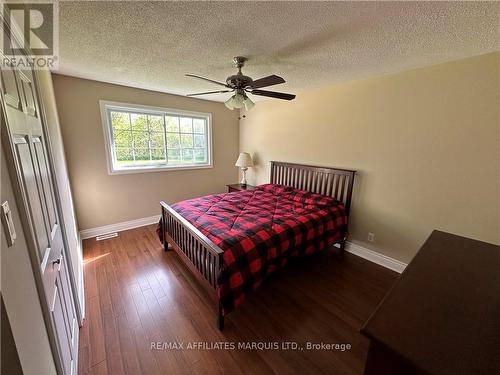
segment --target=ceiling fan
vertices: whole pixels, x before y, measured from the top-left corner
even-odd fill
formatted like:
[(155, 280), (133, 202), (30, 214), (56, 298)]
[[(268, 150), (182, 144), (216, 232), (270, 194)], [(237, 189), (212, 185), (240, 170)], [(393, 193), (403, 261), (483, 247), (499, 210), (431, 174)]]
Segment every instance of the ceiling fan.
[(270, 97), (285, 100), (293, 100), (296, 96), (292, 94), (262, 90), (259, 88), (285, 83), (284, 79), (276, 75), (271, 75), (258, 79), (254, 81), (251, 77), (243, 75), (241, 70), (248, 58), (241, 56), (237, 56), (232, 59), (235, 65), (238, 70), (237, 74), (229, 76), (224, 83), (199, 76), (191, 74), (186, 74), (186, 76), (203, 80), (226, 88), (226, 90), (213, 91), (193, 94), (189, 94), (186, 96), (193, 96), (233, 92), (236, 93), (224, 103), (226, 107), (232, 110), (235, 108), (244, 108), (249, 111), (255, 105), (246, 94), (249, 94)]

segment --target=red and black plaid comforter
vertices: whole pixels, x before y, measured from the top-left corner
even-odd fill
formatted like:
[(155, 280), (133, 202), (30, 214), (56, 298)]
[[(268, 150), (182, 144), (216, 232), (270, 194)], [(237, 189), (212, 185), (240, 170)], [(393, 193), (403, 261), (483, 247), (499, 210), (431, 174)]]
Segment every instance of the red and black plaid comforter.
[(243, 302), (247, 294), (259, 287), (266, 276), (286, 264), (289, 257), (306, 254), (310, 254), (329, 247), (347, 235), (347, 219), (343, 204), (332, 198), (278, 185), (267, 184), (259, 186), (255, 190), (205, 196), (176, 203), (172, 207), (224, 251), (223, 257), (224, 265), (218, 281), (219, 285), (217, 291), (222, 303), (224, 315)]

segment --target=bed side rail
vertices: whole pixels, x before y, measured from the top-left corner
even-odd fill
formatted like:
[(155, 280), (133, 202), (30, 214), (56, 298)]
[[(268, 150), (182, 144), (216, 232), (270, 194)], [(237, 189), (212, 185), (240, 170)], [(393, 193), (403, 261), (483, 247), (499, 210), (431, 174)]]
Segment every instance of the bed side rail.
[(223, 251), (171, 207), (166, 202), (161, 202), (162, 212), (162, 229), (165, 247), (169, 242), (174, 248), (186, 265), (198, 273), (200, 277), (210, 284), (214, 290), (217, 286), (217, 280), (223, 263), (222, 259)]

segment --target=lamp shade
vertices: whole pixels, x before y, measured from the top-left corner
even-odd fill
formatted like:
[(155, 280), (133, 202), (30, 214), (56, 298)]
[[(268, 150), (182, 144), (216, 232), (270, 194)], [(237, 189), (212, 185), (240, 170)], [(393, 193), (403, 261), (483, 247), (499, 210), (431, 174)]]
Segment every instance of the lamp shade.
[(254, 166), (252, 159), (249, 153), (243, 152), (242, 154), (241, 152), (235, 164), (235, 166), (245, 168)]
[(246, 97), (245, 98), (243, 102), (245, 109), (248, 111), (253, 108), (255, 104), (250, 98)]
[(233, 103), (233, 96), (232, 96), (224, 103), (227, 108), (231, 110), (235, 109), (234, 108)]
[(224, 103), (226, 107), (232, 110), (236, 108), (236, 109), (240, 109), (244, 107), (247, 111), (251, 109), (255, 105), (250, 98), (247, 97), (245, 93), (242, 94), (238, 92), (232, 96)]
[(232, 110), (235, 108), (239, 109), (244, 107), (245, 106), (244, 101), (245, 101), (245, 97), (241, 94), (240, 93), (236, 93), (229, 99), (225, 102), (226, 107)]

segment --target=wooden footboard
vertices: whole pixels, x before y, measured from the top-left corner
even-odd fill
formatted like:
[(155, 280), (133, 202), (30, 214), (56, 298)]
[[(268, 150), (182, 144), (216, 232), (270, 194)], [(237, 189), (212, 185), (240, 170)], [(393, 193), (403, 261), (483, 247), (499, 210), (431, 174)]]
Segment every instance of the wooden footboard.
[(223, 263), (222, 257), (223, 251), (205, 236), (196, 228), (166, 203), (161, 201), (162, 213), (162, 230), (164, 241), (164, 247), (167, 251), (169, 243), (182, 260), (197, 278), (202, 285), (207, 289), (210, 295), (214, 300), (216, 307), (218, 328), (222, 330), (224, 325), (224, 319), (222, 312), (221, 305), (216, 291), (217, 287), (217, 282)]

